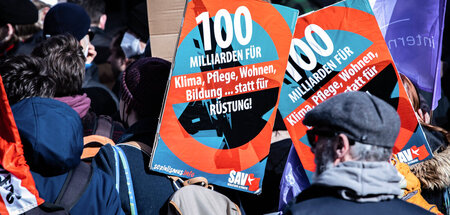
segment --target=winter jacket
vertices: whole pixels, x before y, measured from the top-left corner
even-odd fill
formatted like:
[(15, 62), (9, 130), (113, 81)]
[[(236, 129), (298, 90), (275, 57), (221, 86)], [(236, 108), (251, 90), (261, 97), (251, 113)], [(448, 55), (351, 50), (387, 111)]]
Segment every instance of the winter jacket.
[[(152, 171), (148, 168), (150, 156), (139, 149), (130, 146), (118, 145), (124, 152), (127, 158), (130, 167), (138, 214), (142, 215), (147, 214), (167, 214), (168, 199), (176, 189), (171, 180), (166, 176)], [(151, 147), (152, 145), (156, 127), (155, 123), (148, 120), (141, 120), (130, 127), (124, 135), (120, 142), (135, 141), (139, 141)], [(114, 178), (116, 175), (116, 163), (112, 146), (108, 144), (100, 149), (93, 161), (92, 165), (101, 169)], [(125, 173), (121, 163), (119, 160), (120, 176), (120, 182), (119, 191), (121, 203), (125, 214), (131, 214), (130, 203), (126, 181)]]
[[(47, 98), (38, 98), (36, 97), (23, 100), (12, 106), (12, 111), (20, 134), (24, 149), (24, 154), (31, 171), (34, 180), (40, 196), (47, 202), (54, 202), (56, 199), (64, 183), (69, 171), (75, 167), (81, 162), (80, 158), (83, 148), (83, 128), (78, 114), (69, 106), (62, 102)], [(94, 168), (92, 174), (92, 178), (88, 186), (80, 199), (70, 211), (71, 214), (123, 214), (120, 204), (119, 197), (115, 189), (113, 179), (103, 172), (98, 169)]]
[[(449, 144), (444, 140), (442, 140), (443, 146), (438, 148), (434, 150), (434, 157), (428, 160), (415, 164), (411, 166), (411, 170), (419, 179), (422, 186), (422, 195), (429, 203), (436, 204), (441, 212), (445, 214), (450, 214), (449, 205), (445, 206), (445, 198), (444, 196), (448, 189), (450, 189), (450, 147), (445, 146)], [(432, 142), (430, 138), (427, 138), (432, 146)]]
[(419, 179), (412, 173), (408, 164), (399, 162), (397, 158), (395, 158), (391, 161), (398, 171), (404, 178), (401, 183), (402, 185), (403, 195), (401, 199), (408, 202), (419, 206), (433, 213), (438, 214), (442, 214), (438, 209), (436, 205), (430, 204), (424, 199), (421, 193), (421, 185)]
[(391, 214), (395, 214), (400, 215), (404, 214), (413, 215), (413, 214), (422, 215), (433, 214), (417, 206), (398, 199), (402, 192), (399, 185), (401, 178), (395, 168), (387, 162), (372, 162), (348, 161), (339, 164), (323, 172), (315, 178), (313, 185), (302, 192), (297, 196), (295, 202), (287, 207), (285, 214), (289, 214), (300, 215), (304, 214), (313, 215), (326, 215), (330, 214), (337, 215), (360, 214), (370, 215)]

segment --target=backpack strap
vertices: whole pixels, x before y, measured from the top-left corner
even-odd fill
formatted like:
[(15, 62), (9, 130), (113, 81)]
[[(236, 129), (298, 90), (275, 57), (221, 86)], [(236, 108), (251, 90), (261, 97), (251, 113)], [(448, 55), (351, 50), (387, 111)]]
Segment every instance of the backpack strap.
[(141, 142), (137, 141), (128, 141), (130, 142), (121, 143), (117, 145), (125, 145), (133, 147), (138, 149), (142, 151), (148, 155), (149, 156), (151, 156), (152, 152), (152, 151), (151, 147)]
[(181, 189), (180, 188), (176, 182), (182, 182), (180, 183), (184, 186), (193, 185), (199, 185), (209, 189), (213, 190), (213, 186), (209, 184), (208, 185), (208, 180), (204, 177), (195, 177), (190, 179), (184, 180), (183, 181), (180, 177), (174, 176), (166, 176), (169, 178), (173, 181), (173, 183), (177, 189)]
[[(121, 148), (117, 146), (112, 146), (113, 150), (115, 151), (114, 155), (116, 160), (118, 160), (117, 155), (119, 157), (125, 172), (125, 176), (126, 178), (129, 197), (130, 205), (130, 210), (132, 215), (136, 215), (138, 214), (134, 191), (133, 183), (131, 175), (131, 173), (127, 158), (125, 154)], [(116, 162), (116, 188), (118, 188), (118, 182), (120, 183), (118, 175), (120, 174), (119, 167), (118, 169), (119, 162)]]
[[(121, 143), (116, 145), (116, 146), (120, 145), (124, 145), (136, 148), (137, 149), (143, 151), (146, 155), (150, 156), (151, 154), (151, 147), (141, 142), (135, 141), (131, 141), (129, 142)], [(115, 174), (116, 188), (119, 193), (120, 183), (120, 173), (119, 156), (118, 150), (115, 149), (115, 147), (113, 147), (114, 156), (115, 160), (115, 172), (119, 174)]]
[(102, 136), (110, 138), (114, 137), (113, 136), (113, 121), (111, 117), (106, 115), (101, 115), (97, 117), (97, 122), (95, 127), (94, 128), (94, 132), (93, 134)]
[(115, 145), (114, 141), (112, 140), (114, 131), (112, 118), (109, 116), (101, 115), (96, 118), (95, 124), (93, 130), (93, 134), (83, 137), (84, 146), (83, 151), (81, 158), (82, 160), (87, 162), (91, 162), (93, 158), (98, 152), (100, 148), (104, 145), (108, 144)]
[(79, 200), (87, 188), (91, 180), (93, 171), (91, 166), (81, 161), (80, 164), (69, 172), (67, 176), (63, 186), (54, 204), (62, 206), (66, 211), (70, 211), (73, 207)]
[(86, 161), (90, 161), (98, 152), (100, 148), (104, 145), (108, 144), (115, 145), (114, 141), (107, 137), (98, 135), (91, 135), (83, 137), (84, 146), (83, 147), (83, 151), (81, 157), (82, 160)]

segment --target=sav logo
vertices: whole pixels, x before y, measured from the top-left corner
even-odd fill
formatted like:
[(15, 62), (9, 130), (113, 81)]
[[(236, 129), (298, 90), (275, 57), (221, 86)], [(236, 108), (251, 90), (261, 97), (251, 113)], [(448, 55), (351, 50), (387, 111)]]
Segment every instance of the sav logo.
[(230, 186), (238, 187), (242, 189), (247, 189), (247, 187), (249, 191), (257, 191), (259, 188), (260, 178), (256, 178), (255, 179), (254, 174), (249, 174), (241, 172), (237, 172), (233, 170), (229, 173), (228, 184)]
[(420, 161), (423, 160), (429, 156), (429, 153), (426, 148), (425, 145), (423, 145), (419, 147), (415, 146), (412, 146), (411, 148), (401, 151), (397, 154), (397, 156), (400, 162), (407, 163), (417, 159)]

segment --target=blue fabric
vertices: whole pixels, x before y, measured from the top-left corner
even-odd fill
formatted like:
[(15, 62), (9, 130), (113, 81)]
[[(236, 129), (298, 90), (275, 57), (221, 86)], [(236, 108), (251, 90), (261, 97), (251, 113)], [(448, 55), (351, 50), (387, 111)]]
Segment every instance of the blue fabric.
[(25, 99), (12, 106), (12, 110), (22, 141), (27, 162), (30, 166), (31, 170), (39, 172), (45, 175), (54, 175), (64, 173), (75, 167), (79, 164), (83, 148), (83, 130), (80, 118), (76, 112), (71, 107), (64, 103), (51, 99), (34, 97), (36, 98)]
[[(113, 146), (113, 150), (115, 151), (115, 158), (119, 156), (124, 170), (127, 182), (127, 186), (129, 197), (131, 212), (131, 214), (133, 214), (137, 215), (137, 212), (135, 195), (131, 173), (127, 158), (123, 150), (119, 147)], [(120, 176), (119, 178), (117, 177), (121, 175), (116, 174), (116, 189), (120, 191), (120, 187), (118, 185), (120, 181)], [(120, 171), (118, 167), (120, 166), (116, 158), (115, 160), (116, 162), (116, 172)]]
[[(83, 149), (83, 130), (79, 116), (72, 108), (66, 104), (52, 99), (38, 97), (23, 100), (12, 106), (13, 113), (24, 147), (24, 154), (31, 171), (34, 180), (40, 196), (46, 201), (51, 202), (55, 201), (66, 178), (68, 171), (78, 165), (81, 161), (80, 157)], [(79, 201), (70, 212), (72, 214), (124, 214), (121, 209), (118, 195), (114, 187), (114, 180), (98, 169), (94, 168), (91, 182)]]
[[(148, 167), (150, 157), (146, 155), (138, 149), (130, 146), (118, 146), (123, 150), (127, 157), (131, 172), (134, 187), (137, 210), (139, 215), (148, 214), (166, 214), (168, 200), (175, 190), (172, 181), (165, 175), (150, 171)], [(108, 144), (100, 149), (100, 150), (94, 159), (92, 165), (101, 169), (114, 178), (116, 174), (115, 165), (114, 153), (111, 145)], [(119, 189), (121, 204), (125, 214), (131, 214), (129, 197), (127, 187), (125, 174), (122, 166), (120, 163), (120, 185)]]
[[(149, 170), (149, 163), (150, 157), (137, 148), (121, 145), (119, 147), (123, 150), (127, 158), (130, 167), (135, 194), (137, 209), (139, 215), (152, 214), (167, 214), (167, 205), (169, 197), (177, 190), (173, 185), (172, 180), (166, 176)], [(155, 123), (151, 123), (151, 120), (141, 120), (128, 129), (124, 135), (120, 142), (129, 141), (139, 141), (150, 146), (153, 144), (153, 140), (156, 127)], [(94, 159), (92, 165), (106, 172), (111, 178), (115, 178), (116, 173), (114, 153), (112, 146), (108, 144), (102, 147)], [(122, 207), (126, 215), (131, 213), (130, 208), (130, 204), (127, 187), (125, 173), (120, 163), (120, 182), (119, 193)]]

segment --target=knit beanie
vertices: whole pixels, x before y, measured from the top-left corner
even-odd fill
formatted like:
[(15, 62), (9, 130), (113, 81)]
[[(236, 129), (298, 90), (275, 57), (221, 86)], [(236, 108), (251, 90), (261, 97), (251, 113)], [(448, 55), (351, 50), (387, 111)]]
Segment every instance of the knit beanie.
[(136, 111), (139, 118), (158, 117), (160, 113), (168, 79), (170, 73), (171, 63), (163, 59), (152, 57), (145, 58), (141, 58), (133, 63), (123, 72), (120, 97), (128, 105), (127, 114), (132, 109)]

